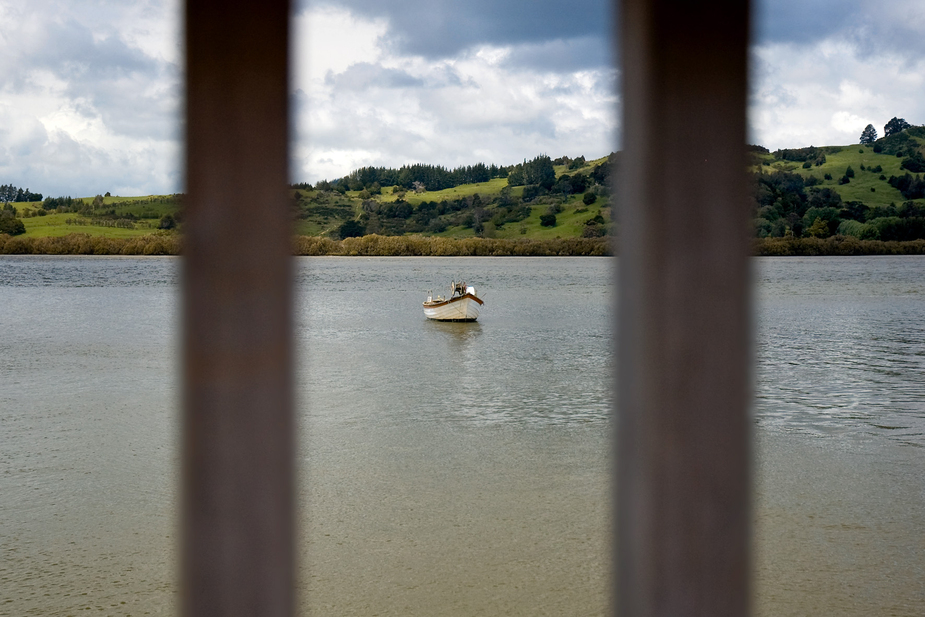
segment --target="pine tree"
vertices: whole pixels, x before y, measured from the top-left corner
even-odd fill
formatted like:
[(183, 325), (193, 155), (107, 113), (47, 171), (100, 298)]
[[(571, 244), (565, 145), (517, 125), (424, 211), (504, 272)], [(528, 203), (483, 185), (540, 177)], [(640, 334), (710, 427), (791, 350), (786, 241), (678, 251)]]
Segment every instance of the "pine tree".
[(876, 130), (872, 124), (868, 124), (861, 134), (860, 139), (860, 144), (872, 144), (878, 139), (878, 135)]

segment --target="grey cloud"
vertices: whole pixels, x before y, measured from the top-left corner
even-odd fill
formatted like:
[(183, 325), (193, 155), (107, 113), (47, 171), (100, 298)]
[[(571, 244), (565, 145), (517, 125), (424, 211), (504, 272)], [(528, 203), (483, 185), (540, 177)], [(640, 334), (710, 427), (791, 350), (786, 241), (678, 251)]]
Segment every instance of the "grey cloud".
[(0, 90), (9, 95), (42, 91), (35, 78), (42, 74), (53, 74), (63, 85), (63, 94), (78, 114), (88, 118), (99, 116), (108, 128), (118, 134), (141, 138), (167, 139), (175, 136), (180, 86), (180, 71), (177, 65), (149, 56), (112, 35), (95, 40), (91, 29), (73, 20), (58, 23), (49, 19), (39, 32), (19, 46), (5, 64), (6, 79)]
[(514, 67), (523, 67), (552, 72), (570, 72), (592, 67), (600, 67), (609, 66), (612, 61), (609, 46), (607, 41), (595, 36), (583, 36), (569, 39), (555, 39), (536, 43), (532, 42), (514, 46), (511, 53), (505, 60), (505, 64)]
[[(9, 105), (19, 105), (12, 114), (0, 113), (0, 174), (5, 180), (47, 194), (91, 195), (108, 190), (125, 194), (179, 190), (178, 157), (164, 155), (175, 150), (179, 129), (180, 74), (176, 65), (148, 55), (112, 34), (95, 37), (91, 29), (75, 21), (48, 19), (9, 55), (0, 61), (0, 67), (7, 76), (0, 89)], [(36, 116), (49, 111), (47, 107), (41, 112), (24, 107), (22, 102), (37, 99), (53, 102), (62, 110), (92, 122), (101, 121), (106, 134), (128, 138), (134, 144), (125, 150), (104, 136), (104, 145), (76, 138), (63, 131), (45, 127)]]
[(808, 45), (833, 37), (850, 41), (859, 53), (866, 56), (887, 53), (909, 58), (919, 58), (925, 51), (925, 14), (920, 0), (891, 0), (887, 2), (876, 0), (816, 0), (809, 2), (802, 0), (756, 0), (754, 11), (754, 38), (756, 44), (789, 43)]
[[(388, 18), (391, 25), (391, 40), (397, 52), (433, 58), (451, 57), (464, 50), (481, 44), (502, 45), (542, 42), (559, 39), (593, 38), (604, 47), (610, 30), (609, 3), (605, 0), (574, 0), (568, 3), (545, 0), (513, 0), (505, 2), (496, 0), (471, 0), (467, 2), (458, 2), (451, 0), (396, 0), (388, 3), (375, 0), (318, 0), (317, 5), (344, 7), (360, 15)], [(601, 61), (602, 53), (574, 57), (570, 62), (579, 66), (588, 66)], [(303, 0), (300, 8), (305, 9), (309, 3)]]
[(809, 43), (829, 37), (849, 26), (857, 19), (862, 3), (858, 0), (815, 0), (811, 2), (804, 0), (756, 0), (753, 10), (754, 34), (757, 43), (776, 42)]
[(326, 76), (325, 81), (326, 85), (332, 86), (336, 89), (359, 91), (371, 88), (396, 88), (419, 87), (425, 85), (422, 80), (404, 71), (384, 67), (379, 64), (364, 63), (351, 64), (344, 72), (336, 74), (329, 72)]
[[(610, 65), (611, 3), (607, 0), (577, 0), (571, 3), (523, 0), (473, 0), (464, 3), (451, 0), (396, 0), (389, 2), (374, 0), (316, 0), (316, 5), (346, 8), (359, 15), (388, 19), (391, 28), (388, 40), (397, 53), (419, 55), (430, 58), (450, 57), (479, 44), (536, 46), (538, 50), (555, 47), (555, 41), (578, 41), (582, 43), (560, 44), (559, 54), (544, 57), (541, 52), (535, 61), (525, 57), (516, 59), (528, 65), (537, 65), (549, 59), (552, 70), (572, 70)], [(753, 11), (754, 39), (757, 44), (778, 43), (811, 44), (834, 36), (850, 40), (861, 53), (872, 54), (887, 52), (911, 57), (925, 54), (925, 27), (920, 0), (825, 0), (755, 0)], [(300, 0), (300, 9), (306, 9), (313, 0)]]
[(72, 20), (61, 23), (50, 21), (45, 24), (39, 40), (27, 41), (25, 45), (30, 53), (20, 59), (19, 71), (20, 77), (29, 71), (40, 68), (50, 71), (61, 79), (114, 78), (134, 73), (156, 73), (158, 69), (157, 61), (113, 36), (105, 37), (97, 41), (89, 28)]
[[(161, 164), (164, 158), (176, 158), (178, 153), (163, 148), (157, 149), (151, 148), (133, 152), (120, 152), (77, 141), (65, 132), (57, 130), (46, 133), (43, 128), (10, 146), (0, 146), (0, 177), (18, 186), (28, 187), (47, 196), (52, 195), (88, 196), (110, 191), (116, 194), (146, 194), (178, 191), (180, 186), (179, 172), (175, 168)], [(6, 137), (1, 130), (0, 137)]]

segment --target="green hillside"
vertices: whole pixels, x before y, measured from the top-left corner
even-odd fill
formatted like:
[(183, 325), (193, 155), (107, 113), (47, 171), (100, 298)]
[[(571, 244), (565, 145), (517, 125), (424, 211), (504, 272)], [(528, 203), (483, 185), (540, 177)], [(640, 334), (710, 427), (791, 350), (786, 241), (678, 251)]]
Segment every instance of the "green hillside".
[(43, 201), (19, 202), (8, 204), (7, 208), (15, 211), (18, 218), (23, 222), (25, 229), (24, 237), (57, 237), (75, 233), (115, 238), (127, 238), (143, 236), (159, 230), (167, 231), (178, 228), (177, 221), (181, 219), (182, 196), (177, 195), (133, 197), (104, 196), (79, 198), (49, 198)]
[[(502, 167), (480, 164), (452, 169), (422, 164), (391, 168), (362, 168), (335, 180), (291, 186), (293, 226), (296, 235), (338, 239), (366, 235), (549, 240), (557, 238), (596, 238), (616, 234), (610, 185), (622, 154), (595, 159), (539, 156), (532, 160)], [(838, 235), (865, 240), (903, 241), (925, 238), (925, 127), (912, 126), (871, 143), (769, 151), (759, 146), (750, 146), (753, 197), (742, 207), (751, 209), (756, 238), (825, 238)], [(101, 196), (73, 199), (69, 197), (47, 198), (5, 185), (0, 200), (9, 200), (0, 213), (0, 233), (35, 237), (57, 237), (77, 233), (113, 238), (131, 238), (153, 234), (182, 233), (182, 195), (133, 197)], [(37, 201), (14, 201), (25, 196)]]
[[(301, 184), (292, 190), (297, 233), (301, 235), (344, 237), (375, 233), (381, 235), (420, 235), (454, 238), (468, 237), (549, 239), (605, 236), (612, 230), (609, 179), (618, 155), (593, 160), (540, 157), (504, 168), (484, 168), (484, 175), (498, 174), (482, 181), (454, 184), (454, 174), (471, 175), (471, 168), (461, 171), (422, 165), (397, 170), (366, 168), (331, 182), (323, 181), (313, 185)], [(524, 177), (537, 180), (536, 184), (511, 185)], [(431, 190), (413, 175), (435, 183), (438, 188)], [(380, 186), (380, 179), (405, 183)]]
[(851, 236), (867, 240), (903, 241), (925, 238), (925, 181), (921, 178), (925, 169), (925, 127), (910, 127), (905, 130), (877, 140), (873, 143), (781, 150), (772, 153), (760, 147), (752, 147), (752, 169), (756, 178), (754, 198), (752, 203), (756, 237), (829, 237), (835, 235)]

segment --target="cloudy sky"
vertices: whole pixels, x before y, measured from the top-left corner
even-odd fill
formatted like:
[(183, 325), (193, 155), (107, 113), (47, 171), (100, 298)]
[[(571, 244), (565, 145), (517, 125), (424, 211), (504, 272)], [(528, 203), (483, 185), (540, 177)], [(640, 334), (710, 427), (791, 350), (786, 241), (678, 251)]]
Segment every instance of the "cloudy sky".
[[(478, 162), (508, 164), (540, 154), (599, 157), (618, 147), (619, 72), (611, 66), (608, 3), (600, 0), (553, 2), (546, 0), (391, 0), (296, 0), (293, 79), (295, 118), (292, 175), (297, 182), (339, 177), (360, 166), (424, 162), (453, 166)], [(179, 109), (182, 95), (180, 0), (0, 0), (0, 177), (0, 185), (9, 183), (49, 195), (148, 194), (182, 191)], [(895, 115), (925, 125), (925, 2), (918, 0), (761, 0), (755, 10), (750, 119), (751, 141), (772, 148), (854, 143), (868, 122), (881, 129)]]

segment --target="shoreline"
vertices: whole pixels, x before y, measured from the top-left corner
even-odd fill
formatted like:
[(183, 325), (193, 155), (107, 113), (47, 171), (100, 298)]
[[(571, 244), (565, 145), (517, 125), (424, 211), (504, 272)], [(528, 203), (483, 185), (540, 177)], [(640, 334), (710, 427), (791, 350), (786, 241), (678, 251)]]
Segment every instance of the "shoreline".
[[(361, 237), (336, 240), (322, 237), (296, 236), (292, 238), (292, 256), (422, 256), (427, 257), (450, 256), (612, 256), (613, 252), (608, 238), (521, 239), (467, 238), (459, 239), (416, 236), (388, 236), (369, 235)], [(181, 255), (183, 251), (182, 237), (177, 234), (153, 234), (127, 239), (111, 238), (76, 233), (63, 236), (38, 238), (0, 235), (0, 254), (11, 255)]]
[(760, 238), (753, 241), (752, 256), (865, 256), (888, 255), (925, 255), (925, 240), (898, 241), (860, 240), (851, 236), (833, 236), (825, 239), (817, 238)]
[[(295, 256), (418, 256), (429, 257), (452, 256), (494, 256), (498, 257), (527, 256), (612, 256), (618, 253), (613, 238), (504, 239), (471, 237), (460, 239), (418, 236), (382, 236), (374, 235), (336, 240), (324, 237), (293, 236), (291, 253)], [(0, 235), (0, 255), (121, 255), (142, 256), (182, 255), (183, 242), (181, 235), (158, 233), (130, 238), (114, 238), (74, 233), (63, 236), (42, 238)], [(753, 239), (751, 255), (756, 256), (828, 256), (925, 255), (925, 240), (897, 241), (861, 240), (848, 236), (834, 236), (827, 238), (769, 238)]]

